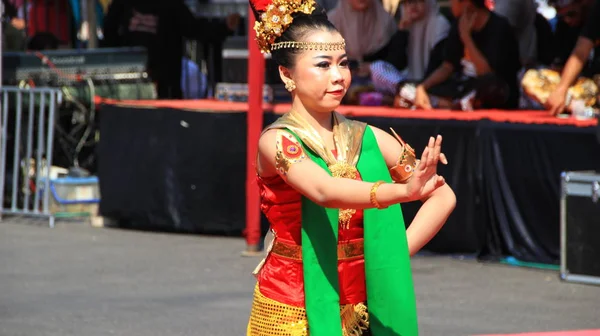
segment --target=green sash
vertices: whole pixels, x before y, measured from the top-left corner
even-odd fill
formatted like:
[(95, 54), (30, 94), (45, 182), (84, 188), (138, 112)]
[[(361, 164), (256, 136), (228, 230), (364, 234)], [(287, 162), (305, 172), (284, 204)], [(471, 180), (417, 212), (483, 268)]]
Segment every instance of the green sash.
[[(367, 298), (370, 326), (373, 336), (418, 336), (416, 306), (405, 227), (400, 205), (396, 204), (385, 209), (364, 209), (365, 266)], [(324, 208), (302, 196), (302, 250), (305, 300), (310, 336), (342, 336), (340, 310), (337, 250), (338, 236), (338, 219), (339, 209)], [(372, 130), (368, 126), (364, 133), (361, 151), (357, 166), (363, 181), (372, 182), (381, 181), (392, 182), (389, 172)], [(290, 130), (302, 144), (311, 159), (331, 174), (324, 160), (313, 151), (294, 133)]]

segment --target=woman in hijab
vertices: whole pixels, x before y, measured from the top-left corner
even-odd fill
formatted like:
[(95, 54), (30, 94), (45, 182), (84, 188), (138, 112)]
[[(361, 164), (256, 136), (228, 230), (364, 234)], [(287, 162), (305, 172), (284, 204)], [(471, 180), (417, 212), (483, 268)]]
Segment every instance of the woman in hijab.
[(396, 95), (398, 84), (405, 81), (420, 81), (441, 64), (443, 56), (443, 44), (450, 29), (450, 22), (440, 13), (437, 0), (401, 0), (400, 5), (401, 18), (398, 27), (403, 38), (394, 38), (398, 42), (391, 46), (388, 54), (385, 60), (376, 62), (371, 65), (372, 78), (376, 88), (380, 91)]
[(346, 42), (346, 51), (349, 59), (360, 62), (366, 62), (375, 60), (380, 58), (383, 51), (397, 31), (397, 27), (393, 17), (386, 12), (379, 0), (339, 0), (337, 5), (333, 10), (328, 13), (328, 18), (332, 22), (342, 35)]
[[(440, 56), (443, 43), (441, 43), (447, 36), (450, 29), (450, 23), (440, 12), (437, 0), (404, 0), (401, 5), (401, 20), (399, 25), (401, 29), (408, 31), (407, 62), (408, 78), (415, 80), (422, 80), (425, 76), (431, 59)], [(436, 63), (433, 67), (433, 70), (437, 67)]]

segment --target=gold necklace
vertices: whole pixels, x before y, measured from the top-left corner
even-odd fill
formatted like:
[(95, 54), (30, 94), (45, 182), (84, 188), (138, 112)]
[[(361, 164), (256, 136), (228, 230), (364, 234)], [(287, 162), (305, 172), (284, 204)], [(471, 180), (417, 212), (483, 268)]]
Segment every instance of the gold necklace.
[[(361, 141), (362, 137), (353, 136), (352, 129), (348, 127), (347, 123), (340, 123), (337, 113), (333, 113), (333, 127), (332, 131), (336, 156), (327, 147), (324, 140), (319, 133), (309, 122), (296, 112), (291, 111), (288, 115), (298, 127), (296, 131), (303, 141), (325, 161), (331, 173), (332, 177), (354, 179), (358, 178), (358, 171), (356, 167), (357, 158), (356, 154), (360, 151), (360, 142), (354, 143), (357, 141)], [(339, 209), (338, 221), (341, 228), (348, 229), (352, 216), (356, 213), (356, 209)]]

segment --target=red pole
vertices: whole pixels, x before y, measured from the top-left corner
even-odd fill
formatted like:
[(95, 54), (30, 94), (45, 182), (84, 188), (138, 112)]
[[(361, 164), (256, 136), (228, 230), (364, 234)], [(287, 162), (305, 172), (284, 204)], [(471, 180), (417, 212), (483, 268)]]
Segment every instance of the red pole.
[(260, 252), (261, 229), (260, 224), (260, 205), (259, 190), (256, 180), (256, 172), (255, 167), (258, 150), (258, 142), (263, 126), (263, 92), (265, 65), (264, 58), (254, 38), (255, 34), (253, 29), (255, 20), (252, 10), (249, 5), (248, 16), (248, 97), (247, 130), (246, 193), (246, 227), (245, 234), (247, 246), (244, 254), (251, 254)]

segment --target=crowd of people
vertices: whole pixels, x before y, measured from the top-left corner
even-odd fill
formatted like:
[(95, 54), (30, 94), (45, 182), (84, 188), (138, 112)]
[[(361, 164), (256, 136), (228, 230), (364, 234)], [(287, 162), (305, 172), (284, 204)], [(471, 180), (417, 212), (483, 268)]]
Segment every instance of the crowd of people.
[[(441, 9), (438, 0), (338, 0), (335, 5), (323, 2), (331, 7), (327, 15), (347, 41), (347, 50), (353, 70), (353, 88), (347, 98), (346, 103), (366, 105), (393, 105), (407, 108), (430, 109), (442, 108), (463, 110), (482, 109), (547, 109), (554, 115), (569, 109), (570, 102), (580, 99), (592, 108), (596, 102), (597, 86), (600, 82), (600, 54), (596, 52), (600, 38), (600, 24), (593, 17), (600, 17), (600, 2), (593, 0), (552, 0), (545, 5), (551, 7), (556, 15), (550, 19), (544, 16), (537, 0), (449, 0), (449, 12)], [(577, 80), (581, 75), (589, 80), (581, 82)]]
[[(233, 34), (240, 24), (240, 15), (234, 12), (224, 18), (209, 18), (194, 14), (183, 0), (166, 1), (162, 0), (97, 0), (97, 22), (101, 32), (100, 47), (123, 47), (138, 46), (145, 47), (148, 52), (147, 72), (156, 84), (157, 98), (162, 99), (180, 99), (186, 97), (204, 97), (205, 92), (190, 91), (186, 76), (195, 78), (196, 86), (202, 85), (201, 81), (206, 79), (205, 74), (200, 73), (197, 65), (184, 56), (184, 38), (191, 40), (220, 43)], [(2, 0), (5, 7), (3, 41), (3, 51), (48, 50), (63, 47), (75, 47), (77, 43), (82, 43), (85, 23), (78, 10), (78, 2), (69, 0), (56, 0), (46, 1), (32, 0), (28, 3), (16, 0)], [(27, 28), (23, 17), (28, 18)], [(77, 37), (72, 36), (77, 31)]]
[[(471, 110), (476, 109), (546, 109), (556, 115), (582, 105), (586, 108), (596, 108), (600, 81), (600, 21), (592, 19), (600, 16), (600, 0), (448, 0), (441, 8), (439, 0), (318, 0), (330, 20), (346, 40), (346, 47), (353, 76), (353, 84), (343, 103), (361, 105), (389, 105), (406, 108)], [(181, 68), (189, 68), (189, 64), (182, 62), (182, 37), (204, 41), (225, 39), (239, 26), (239, 15), (234, 14), (221, 21), (195, 18), (182, 0), (172, 1), (107, 0), (99, 2), (104, 38), (100, 46), (144, 45), (150, 49), (149, 72), (156, 78), (159, 98), (176, 99), (190, 96), (182, 94)], [(16, 0), (2, 0), (6, 9), (4, 19), (4, 50), (35, 50), (54, 49), (68, 38), (67, 33), (51, 34), (40, 28), (40, 21), (27, 27), (28, 35), (35, 36), (26, 43), (23, 23)], [(151, 30), (144, 25), (149, 19), (161, 17), (160, 22)], [(45, 10), (33, 1), (29, 17)], [(66, 0), (55, 0), (57, 6), (67, 7)], [(53, 28), (54, 22), (45, 22)]]

